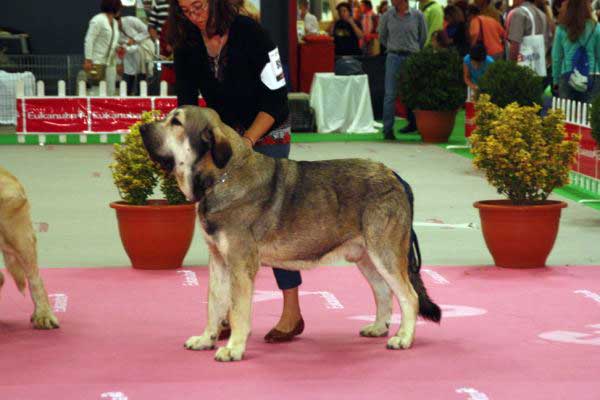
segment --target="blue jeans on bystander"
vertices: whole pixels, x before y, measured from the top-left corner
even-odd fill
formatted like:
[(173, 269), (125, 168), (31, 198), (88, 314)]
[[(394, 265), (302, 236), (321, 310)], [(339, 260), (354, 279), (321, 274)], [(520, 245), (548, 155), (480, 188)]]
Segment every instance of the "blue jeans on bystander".
[(393, 135), (393, 130), (395, 119), (395, 105), (398, 94), (398, 80), (400, 71), (403, 63), (406, 59), (408, 55), (401, 55), (394, 53), (387, 53), (386, 57), (385, 72), (385, 88), (383, 106), (383, 130), (384, 136), (388, 136)]

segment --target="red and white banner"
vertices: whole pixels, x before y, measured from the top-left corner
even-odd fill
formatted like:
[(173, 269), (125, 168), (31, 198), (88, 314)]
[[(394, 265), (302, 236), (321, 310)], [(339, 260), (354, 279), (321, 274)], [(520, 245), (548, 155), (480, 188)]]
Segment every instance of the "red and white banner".
[(87, 102), (85, 98), (74, 98), (70, 99), (58, 98), (30, 98), (26, 99), (20, 99), (18, 120), (20, 124), (17, 129), (22, 128), (17, 132), (46, 132), (50, 133), (73, 132), (82, 132), (87, 130), (89, 116)]
[[(165, 115), (177, 106), (177, 99), (173, 97), (152, 98), (148, 97), (57, 97), (26, 97), (17, 99), (17, 109), (18, 113), (17, 126), (17, 132), (22, 134), (55, 133), (67, 134), (72, 133), (77, 134), (86, 133), (101, 134), (112, 133), (126, 133), (131, 125), (140, 120), (143, 112), (154, 110), (159, 110)], [(198, 105), (206, 106), (204, 99), (199, 98)]]
[(591, 128), (582, 126), (580, 128), (581, 138), (579, 148), (577, 163), (573, 170), (584, 175), (599, 179), (600, 179), (600, 150), (598, 150), (597, 145), (591, 134)]
[(89, 132), (128, 132), (129, 127), (141, 119), (141, 117), (144, 112), (152, 110), (151, 98), (89, 98), (90, 106), (90, 121)]

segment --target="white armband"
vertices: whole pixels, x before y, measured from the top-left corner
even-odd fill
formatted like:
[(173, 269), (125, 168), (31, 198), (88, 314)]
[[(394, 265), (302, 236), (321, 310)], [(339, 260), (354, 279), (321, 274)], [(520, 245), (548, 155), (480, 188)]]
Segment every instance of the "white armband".
[(278, 48), (276, 48), (268, 53), (269, 57), (269, 62), (266, 63), (261, 73), (261, 80), (269, 89), (274, 90), (280, 89), (286, 85), (286, 81), (284, 75), (282, 64), (279, 53)]

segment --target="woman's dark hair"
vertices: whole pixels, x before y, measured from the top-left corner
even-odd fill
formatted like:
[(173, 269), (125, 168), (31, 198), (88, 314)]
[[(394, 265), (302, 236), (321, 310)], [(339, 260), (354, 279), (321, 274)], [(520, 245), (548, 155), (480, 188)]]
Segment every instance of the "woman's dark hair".
[(122, 6), (121, 0), (101, 0), (100, 7), (101, 12), (116, 14), (121, 10)]
[(563, 25), (567, 31), (569, 40), (573, 42), (577, 41), (580, 36), (584, 33), (587, 21), (592, 19), (591, 9), (589, 1), (585, 0), (569, 0), (566, 10), (563, 15), (559, 15), (559, 24)]
[[(179, 4), (179, 0), (169, 0), (170, 5), (167, 26), (167, 41), (175, 48), (185, 45), (198, 43), (199, 35), (199, 30), (184, 14)], [(233, 21), (239, 13), (239, 8), (230, 0), (208, 0), (208, 5), (209, 13), (206, 25), (206, 33), (208, 37), (225, 34), (229, 29)]]
[(555, 19), (558, 19), (560, 11), (560, 10), (563, 0), (556, 0), (552, 1), (552, 13)]
[(467, 18), (474, 17), (472, 16), (477, 16), (481, 14), (481, 9), (475, 5), (473, 4), (472, 4), (468, 6), (467, 11)]
[(486, 58), (487, 57), (486, 50), (484, 46), (473, 46), (469, 52), (471, 60), (479, 62), (483, 62)]
[(337, 4), (336, 9), (339, 15), (340, 14), (341, 14), (340, 10), (341, 8), (345, 8), (349, 11), (348, 12), (352, 13), (352, 10), (350, 4), (347, 2), (340, 2), (342, 3)]
[(444, 8), (444, 15), (445, 19), (452, 23), (456, 23), (465, 22), (465, 18), (464, 13), (460, 8), (454, 5), (449, 5)]

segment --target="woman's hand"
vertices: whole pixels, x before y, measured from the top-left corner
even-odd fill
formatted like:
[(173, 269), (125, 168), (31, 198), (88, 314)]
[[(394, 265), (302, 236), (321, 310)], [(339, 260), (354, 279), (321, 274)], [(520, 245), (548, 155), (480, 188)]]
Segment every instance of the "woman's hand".
[(250, 137), (246, 136), (242, 136), (242, 138), (245, 144), (251, 149), (253, 148), (254, 144), (254, 142)]
[(91, 71), (93, 67), (93, 64), (91, 60), (87, 59), (84, 61), (83, 68), (86, 72), (87, 72)]

